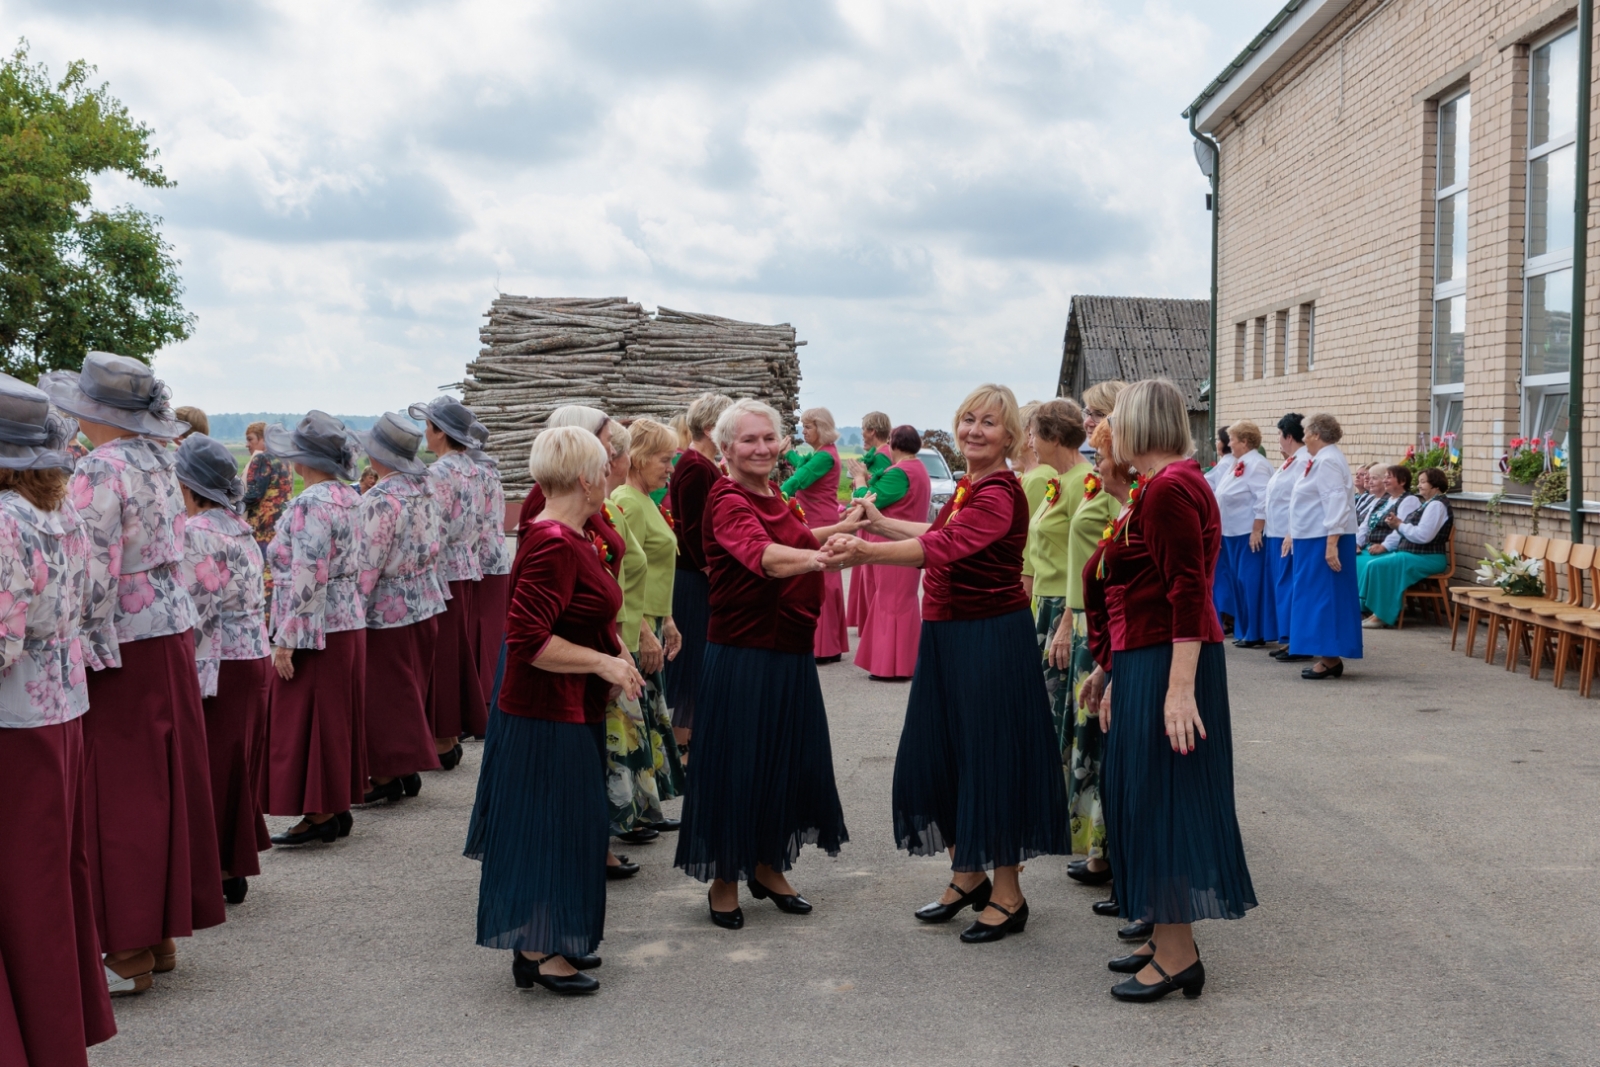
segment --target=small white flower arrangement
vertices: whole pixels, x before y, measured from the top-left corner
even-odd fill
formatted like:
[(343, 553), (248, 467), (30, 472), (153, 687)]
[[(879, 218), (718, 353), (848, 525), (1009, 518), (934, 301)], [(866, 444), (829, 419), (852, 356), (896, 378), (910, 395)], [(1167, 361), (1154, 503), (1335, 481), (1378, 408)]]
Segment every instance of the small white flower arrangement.
[(1492, 585), (1512, 596), (1542, 596), (1545, 592), (1542, 582), (1542, 560), (1525, 558), (1519, 553), (1508, 553), (1486, 544), (1489, 558), (1483, 559), (1475, 572), (1477, 584)]

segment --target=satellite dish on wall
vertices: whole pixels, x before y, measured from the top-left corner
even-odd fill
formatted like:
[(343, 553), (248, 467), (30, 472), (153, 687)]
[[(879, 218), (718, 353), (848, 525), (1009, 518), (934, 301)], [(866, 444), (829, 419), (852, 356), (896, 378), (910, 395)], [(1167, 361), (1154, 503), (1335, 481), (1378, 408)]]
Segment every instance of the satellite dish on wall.
[(1202, 173), (1209, 179), (1214, 176), (1216, 151), (1212, 145), (1204, 141), (1196, 139), (1193, 143), (1195, 157)]

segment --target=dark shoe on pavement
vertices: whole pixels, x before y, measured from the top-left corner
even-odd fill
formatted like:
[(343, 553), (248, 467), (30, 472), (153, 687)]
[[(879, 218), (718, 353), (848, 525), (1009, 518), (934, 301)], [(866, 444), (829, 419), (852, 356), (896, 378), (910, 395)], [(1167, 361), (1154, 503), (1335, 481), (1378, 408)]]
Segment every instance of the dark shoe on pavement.
[(1003, 940), (1008, 934), (1024, 932), (1029, 915), (1029, 905), (1025, 899), (1014, 912), (991, 900), (988, 906), (1007, 916), (1003, 922), (996, 924), (985, 924), (980, 920), (972, 922), (961, 935), (961, 941), (965, 943), (985, 943)]
[(615, 835), (617, 839), (632, 844), (639, 844), (651, 842), (660, 836), (660, 831), (650, 827), (641, 827), (627, 832)]
[(1076, 870), (1069, 866), (1067, 873), (1068, 877), (1082, 884), (1090, 886), (1098, 886), (1110, 883), (1113, 877), (1112, 868), (1108, 865), (1103, 869), (1098, 871), (1092, 870), (1086, 865)]
[(1153, 985), (1144, 985), (1133, 975), (1110, 989), (1111, 995), (1120, 1000), (1135, 1002), (1150, 1002), (1158, 1000), (1176, 990), (1182, 990), (1185, 996), (1192, 999), (1201, 996), (1205, 980), (1205, 969), (1198, 959), (1194, 964), (1175, 975), (1169, 975), (1152, 959), (1150, 963), (1163, 980)]
[(599, 980), (581, 972), (570, 975), (547, 975), (539, 970), (541, 961), (529, 960), (519, 951), (514, 953), (513, 964), (513, 980), (518, 989), (528, 989), (537, 984), (553, 992), (566, 995), (592, 993), (599, 989)]
[(1106, 900), (1095, 902), (1092, 906), (1093, 914), (1104, 917), (1118, 917), (1120, 913), (1120, 905), (1114, 896)]
[(1118, 939), (1126, 941), (1133, 941), (1148, 940), (1153, 933), (1153, 924), (1148, 922), (1132, 922), (1121, 927), (1117, 933)]
[(949, 887), (959, 894), (956, 901), (946, 904), (935, 901), (916, 910), (914, 914), (918, 920), (928, 923), (943, 923), (949, 921), (965, 908), (970, 907), (980, 913), (988, 906), (993, 887), (992, 883), (986, 876), (983, 882), (969, 891), (963, 891), (952, 882)]
[(627, 855), (620, 855), (616, 857), (619, 862), (615, 864), (606, 864), (606, 877), (610, 880), (618, 880), (631, 878), (639, 872), (640, 865), (631, 861)]

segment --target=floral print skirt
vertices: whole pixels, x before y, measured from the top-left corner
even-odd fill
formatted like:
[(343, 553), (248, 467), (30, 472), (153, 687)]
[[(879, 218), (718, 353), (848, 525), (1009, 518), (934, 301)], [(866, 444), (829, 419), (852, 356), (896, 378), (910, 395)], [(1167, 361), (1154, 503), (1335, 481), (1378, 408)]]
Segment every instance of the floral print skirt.
[[(661, 801), (682, 795), (684, 781), (682, 764), (665, 699), (664, 675), (660, 671), (644, 675), (645, 687), (638, 701), (619, 695), (608, 704), (605, 723), (606, 747), (606, 787), (612, 834), (620, 834), (664, 820)], [(659, 640), (661, 633), (660, 619), (654, 619), (651, 627)], [(636, 666), (640, 658), (634, 653)]]
[(1106, 828), (1101, 796), (1102, 766), (1105, 738), (1100, 729), (1098, 715), (1083, 708), (1079, 696), (1085, 682), (1096, 667), (1087, 645), (1086, 616), (1080, 610), (1071, 613), (1072, 639), (1072, 659), (1067, 681), (1072, 713), (1073, 732), (1067, 758), (1067, 781), (1069, 822), (1073, 852), (1103, 858), (1108, 856)]
[(1046, 691), (1049, 700), (1054, 728), (1063, 765), (1069, 761), (1073, 730), (1073, 694), (1067, 672), (1050, 665), (1048, 655), (1049, 647), (1058, 626), (1066, 613), (1065, 597), (1034, 597), (1036, 634)]

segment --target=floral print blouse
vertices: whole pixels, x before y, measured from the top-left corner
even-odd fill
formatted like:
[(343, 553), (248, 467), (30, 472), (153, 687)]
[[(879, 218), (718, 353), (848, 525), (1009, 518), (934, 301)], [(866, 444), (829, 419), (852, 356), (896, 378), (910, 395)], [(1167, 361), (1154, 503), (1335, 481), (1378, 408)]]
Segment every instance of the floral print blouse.
[(472, 452), (480, 482), (480, 499), (482, 503), (483, 532), (478, 545), (480, 569), (484, 576), (509, 575), (512, 562), (504, 531), (506, 506), (506, 500), (496, 461), (482, 452)]
[(442, 521), (426, 477), (395, 473), (383, 478), (362, 495), (359, 506), (360, 540), (360, 588), (366, 604), (366, 626), (377, 629), (403, 627), (445, 612), (448, 593), (436, 567), (442, 541)]
[(274, 590), (271, 602), (272, 643), (277, 648), (321, 650), (326, 647), (326, 634), (365, 628), (365, 609), (359, 585), (360, 551), (360, 525), (357, 512), (361, 497), (353, 487), (333, 479), (307, 486), (280, 517), (275, 536), (265, 555), (272, 573)]
[(133, 436), (107, 441), (79, 461), (69, 484), (69, 498), (82, 520), (90, 541), (88, 613), (84, 626), (85, 656), (90, 669), (121, 668), (120, 644), (192, 630), (196, 620), (194, 607), (178, 569), (184, 555), (185, 510), (174, 468), (175, 452), (149, 437)]
[(60, 724), (82, 716), (88, 707), (86, 667), (79, 632), (88, 593), (89, 540), (71, 503), (64, 503), (54, 512), (42, 512), (15, 491), (0, 492), (0, 728), (30, 728)]
[(271, 654), (266, 627), (263, 579), (264, 561), (249, 524), (244, 518), (224, 508), (214, 507), (188, 518), (185, 527), (185, 555), (181, 572), (196, 610), (196, 659), (203, 697), (216, 696), (221, 660), (255, 660)]
[(245, 490), (244, 501), (246, 517), (254, 533), (255, 541), (264, 548), (273, 538), (277, 521), (291, 499), (293, 491), (293, 474), (287, 462), (263, 452), (256, 452), (251, 457), (244, 476)]
[(483, 496), (483, 481), (477, 474), (477, 464), (466, 451), (453, 451), (439, 457), (429, 468), (429, 481), (443, 522), (443, 536), (439, 564), (441, 578), (446, 582), (479, 580), (483, 575), (477, 545), (482, 532), (482, 516), (486, 506)]

